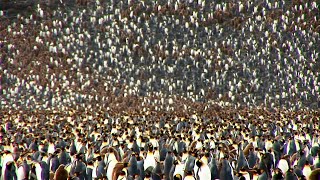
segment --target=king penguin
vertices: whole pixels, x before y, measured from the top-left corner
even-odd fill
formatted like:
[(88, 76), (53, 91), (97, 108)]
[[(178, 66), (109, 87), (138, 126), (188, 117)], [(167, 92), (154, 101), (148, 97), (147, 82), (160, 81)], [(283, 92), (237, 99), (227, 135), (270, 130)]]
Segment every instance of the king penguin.
[(167, 179), (169, 179), (170, 175), (170, 171), (173, 165), (174, 159), (171, 151), (168, 151), (164, 162), (164, 174)]
[(6, 180), (13, 180), (17, 179), (16, 168), (15, 163), (12, 161), (7, 161), (7, 162), (3, 168), (3, 172), (2, 177), (1, 179)]
[(277, 167), (278, 168), (282, 171), (283, 174), (287, 174), (285, 173), (289, 170), (290, 166), (289, 161), (288, 163), (287, 159), (284, 158), (286, 157), (282, 157), (279, 161)]
[(220, 179), (229, 180), (233, 180), (234, 178), (233, 170), (229, 162), (227, 157), (224, 157), (221, 161), (220, 171), (219, 173)]
[(204, 180), (211, 179), (211, 174), (210, 169), (207, 163), (201, 160), (197, 160), (195, 168), (195, 176), (199, 178), (199, 180)]
[(153, 152), (152, 146), (149, 146), (149, 147), (146, 158), (145, 157), (144, 164), (144, 170), (145, 170), (150, 167), (154, 168), (156, 166), (156, 162)]
[(139, 174), (138, 169), (137, 159), (137, 155), (134, 153), (132, 153), (130, 158), (129, 161), (130, 167), (129, 165), (128, 172), (129, 176), (134, 177)]
[(294, 172), (292, 168), (288, 169), (288, 170), (285, 174), (285, 180), (298, 180), (298, 177)]

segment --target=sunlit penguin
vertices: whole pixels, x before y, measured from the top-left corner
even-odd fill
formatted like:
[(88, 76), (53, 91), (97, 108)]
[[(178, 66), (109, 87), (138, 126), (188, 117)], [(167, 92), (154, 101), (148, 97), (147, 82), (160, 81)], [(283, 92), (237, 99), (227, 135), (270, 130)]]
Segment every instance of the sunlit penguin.
[[(5, 167), (8, 162), (13, 162), (14, 160), (12, 153), (9, 151), (5, 150), (3, 153), (2, 157), (1, 158), (1, 167)], [(2, 168), (1, 170), (1, 174), (4, 175), (4, 172), (5, 168)]]
[(106, 172), (107, 174), (107, 178), (110, 179), (112, 178), (112, 175), (115, 165), (120, 161), (118, 160), (119, 156), (117, 159), (118, 154), (117, 150), (113, 148), (109, 148), (109, 152), (110, 153), (106, 154), (105, 160), (105, 164), (107, 168)]
[(28, 179), (30, 175), (31, 169), (30, 165), (28, 164), (27, 160), (22, 160), (21, 164), (20, 162), (18, 168), (18, 174), (17, 172), (18, 178), (19, 180), (19, 177), (23, 179)]
[(181, 163), (179, 160), (175, 160), (174, 164), (175, 168), (174, 166), (173, 177), (177, 176), (175, 175), (180, 175), (182, 179), (183, 176), (184, 178), (185, 172), (184, 173), (185, 168), (185, 164)]
[(310, 175), (311, 175), (312, 171), (312, 169), (308, 161), (307, 160), (303, 168), (302, 169), (303, 174), (306, 178), (308, 180)]
[(290, 166), (287, 160), (283, 157), (279, 160), (277, 167), (278, 168), (282, 171), (283, 174), (287, 174), (285, 173), (289, 170)]
[(196, 165), (194, 170), (195, 176), (199, 178), (201, 180), (211, 179), (211, 174), (210, 169), (207, 163), (201, 160), (197, 160), (196, 163)]
[(150, 146), (149, 149), (147, 153), (147, 155), (144, 161), (144, 170), (145, 170), (149, 167), (153, 167), (153, 169), (156, 165), (156, 161), (153, 153), (153, 150)]

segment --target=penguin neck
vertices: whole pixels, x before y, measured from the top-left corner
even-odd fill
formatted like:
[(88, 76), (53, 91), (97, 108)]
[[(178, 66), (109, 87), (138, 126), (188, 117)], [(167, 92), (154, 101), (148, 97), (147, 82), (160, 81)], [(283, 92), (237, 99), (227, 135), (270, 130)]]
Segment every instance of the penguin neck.
[(201, 158), (202, 163), (203, 162), (201, 166), (202, 167), (208, 164), (208, 158), (204, 156)]
[(154, 155), (155, 154), (151, 151), (148, 151), (147, 156), (149, 156), (153, 157)]

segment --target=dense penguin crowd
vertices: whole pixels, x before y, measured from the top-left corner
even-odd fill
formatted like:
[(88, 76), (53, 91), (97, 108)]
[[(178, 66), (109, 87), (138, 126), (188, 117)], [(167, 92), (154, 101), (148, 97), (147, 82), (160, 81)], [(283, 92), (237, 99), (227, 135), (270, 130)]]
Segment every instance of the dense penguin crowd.
[(320, 113), (313, 111), (282, 111), (272, 112), (262, 109), (249, 110), (247, 109), (239, 110), (223, 108), (216, 106), (204, 111), (201, 115), (196, 113), (182, 116), (176, 113), (161, 113), (154, 111), (122, 115), (117, 112), (98, 112), (69, 111), (65, 112), (45, 111), (16, 112), (12, 111), (2, 114), (1, 119), (0, 139), (1, 145), (1, 179), (9, 180), (14, 179), (36, 179), (40, 180), (53, 179), (79, 179), (83, 180), (94, 179), (122, 180), (127, 179), (150, 179), (154, 180), (167, 179), (174, 180), (189, 179), (206, 180), (210, 179), (233, 180), (242, 179), (246, 180), (255, 179), (263, 180), (276, 179), (296, 180), (301, 179), (315, 180), (320, 178), (319, 121)]
[(189, 0), (104, 1), (100, 0), (39, 0), (35, 3), (28, 0), (27, 11), (0, 6), (0, 180), (24, 180), (29, 179), (48, 180), (78, 179), (82, 180), (99, 179), (115, 180), (134, 179), (206, 180), (213, 179), (229, 180), (238, 179), (285, 179), (290, 180), (301, 179), (320, 180), (319, 142), (319, 108), (320, 64), (319, 58), (320, 40), (320, 7), (318, 1), (282, 0), (278, 1), (266, 0), (229, 0), (225, 1)]
[[(223, 106), (244, 107), (262, 106), (271, 108), (280, 107), (294, 110), (302, 108), (315, 108), (319, 99), (319, 62), (320, 37), (319, 4), (315, 1), (252, 1), (216, 1), (212, 2), (204, 0), (194, 1), (98, 1), (82, 1), (77, 3), (88, 5), (73, 5), (62, 0), (55, 7), (39, 4), (33, 9), (13, 17), (5, 11), (1, 11), (1, 37), (0, 41), (1, 53), (1, 92), (2, 96), (1, 107), (20, 109), (63, 109), (67, 107), (101, 109), (117, 105), (118, 96), (125, 102), (132, 97), (139, 98), (139, 106), (153, 105), (157, 110), (168, 110), (168, 105), (179, 99), (186, 99), (198, 102), (216, 102)], [(149, 101), (154, 97), (158, 101)]]

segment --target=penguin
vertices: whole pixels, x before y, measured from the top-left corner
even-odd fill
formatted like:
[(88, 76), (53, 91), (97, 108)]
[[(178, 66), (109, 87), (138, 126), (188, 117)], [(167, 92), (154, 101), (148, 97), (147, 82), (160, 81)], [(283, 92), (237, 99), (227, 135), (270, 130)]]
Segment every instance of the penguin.
[(282, 172), (283, 174), (287, 174), (285, 173), (289, 170), (290, 166), (287, 160), (283, 157), (283, 158), (280, 159), (278, 163), (277, 168), (279, 168)]
[(209, 165), (211, 174), (211, 179), (219, 179), (219, 172), (215, 156), (216, 155), (212, 155)]
[(180, 175), (181, 177), (181, 178), (185, 176), (185, 170), (184, 172), (185, 168), (185, 164), (181, 163), (179, 160), (175, 160), (174, 165), (175, 167), (173, 169), (173, 177), (177, 176), (175, 175)]
[(35, 165), (36, 176), (38, 180), (45, 180), (49, 179), (50, 175), (49, 167), (47, 163), (43, 161), (39, 162), (36, 162)]
[(250, 148), (249, 150), (248, 157), (248, 164), (249, 168), (253, 168), (256, 164), (258, 159), (257, 155), (254, 150), (254, 148)]
[(150, 167), (154, 167), (153, 168), (156, 166), (156, 162), (152, 149), (149, 149), (147, 153), (147, 155), (144, 161), (144, 170), (145, 170)]
[(58, 152), (54, 152), (51, 157), (49, 161), (50, 171), (55, 172), (60, 165), (60, 163), (56, 153)]
[(250, 173), (252, 177), (252, 180), (258, 180), (259, 179), (260, 171), (261, 170), (254, 168), (256, 169), (249, 170)]
[(57, 180), (67, 180), (69, 176), (68, 173), (69, 172), (65, 169), (65, 165), (63, 164), (61, 164), (57, 169), (54, 174), (54, 178), (52, 179)]
[(86, 174), (86, 166), (84, 162), (83, 163), (83, 159), (82, 154), (77, 154), (76, 157), (75, 161), (74, 161), (72, 166), (71, 169), (70, 174), (72, 174), (72, 175), (77, 173), (80, 180), (84, 179)]
[[(2, 167), (1, 171), (1, 175), (4, 175), (5, 171), (6, 168), (5, 168), (8, 162), (14, 162), (14, 159), (12, 153), (9, 151), (5, 150), (3, 153), (2, 157), (1, 158), (1, 167)], [(11, 165), (10, 166), (11, 168)]]
[(167, 179), (169, 179), (170, 175), (170, 171), (173, 165), (174, 159), (172, 155), (172, 153), (173, 152), (169, 151), (168, 152), (165, 159), (164, 164), (164, 174)]
[(17, 179), (17, 176), (16, 171), (17, 167), (16, 167), (14, 162), (12, 161), (7, 161), (7, 162), (3, 168), (3, 172), (2, 177), (1, 179), (6, 180), (13, 180)]
[(128, 175), (132, 177), (136, 177), (134, 176), (139, 175), (138, 167), (137, 158), (138, 154), (137, 156), (135, 153), (132, 153), (130, 157), (129, 163), (130, 165), (128, 169)]
[(268, 173), (263, 170), (264, 169), (259, 169), (260, 172), (259, 173), (258, 180), (265, 180), (272, 179), (267, 176), (269, 176)]
[(260, 163), (259, 168), (260, 169), (264, 171), (264, 173), (266, 173), (269, 178), (272, 178), (271, 171), (271, 170), (274, 166), (274, 163), (273, 158), (271, 153), (268, 152), (262, 155)]
[(298, 151), (297, 150), (297, 149), (295, 140), (291, 138), (289, 138), (289, 141), (287, 145), (287, 150), (286, 154), (287, 154), (291, 156)]
[(224, 157), (221, 162), (219, 175), (220, 177), (220, 179), (231, 180), (235, 179), (234, 178), (233, 170), (228, 160), (227, 161), (227, 157)]
[(145, 175), (144, 166), (144, 161), (143, 157), (142, 157), (138, 155), (137, 156), (137, 164), (139, 175), (140, 178), (144, 179)]
[(173, 180), (182, 180), (182, 178), (183, 176), (179, 174), (175, 174), (173, 177)]
[[(153, 180), (161, 180), (163, 175), (162, 168), (160, 167), (164, 165), (160, 163), (162, 162), (160, 162), (156, 160), (156, 164), (155, 168), (152, 169), (152, 174), (151, 176)], [(166, 177), (167, 179), (167, 176)]]
[(285, 174), (285, 180), (298, 180), (298, 177), (294, 172), (292, 168), (290, 168)]
[(189, 154), (185, 163), (185, 168), (187, 172), (190, 171), (192, 171), (194, 168), (195, 163), (196, 159), (195, 156), (196, 158), (196, 153), (194, 152), (189, 152)]
[(23, 162), (18, 161), (17, 164), (17, 174), (16, 172), (17, 176), (17, 180), (23, 180), (28, 179), (28, 175), (26, 170), (23, 165)]
[(168, 151), (167, 146), (165, 143), (162, 149), (161, 147), (160, 154), (160, 161), (164, 161), (166, 157)]
[(19, 168), (19, 171), (21, 171), (21, 169), (20, 168), (23, 167), (24, 173), (22, 173), (26, 179), (28, 179), (30, 175), (31, 168), (26, 159), (22, 161)]
[(86, 170), (86, 176), (85, 174), (86, 178), (84, 179), (88, 180), (92, 180), (93, 178), (93, 168), (94, 170), (93, 162), (91, 161), (87, 163)]
[(305, 179), (309, 179), (310, 174), (311, 176), (312, 171), (311, 167), (308, 161), (306, 161), (306, 162), (303, 168), (302, 167), (302, 171), (303, 175), (307, 178)]
[(64, 147), (62, 147), (60, 152), (58, 156), (59, 164), (62, 165), (60, 164), (66, 165), (70, 163), (71, 162), (71, 158), (67, 152), (66, 151)]
[(209, 166), (203, 161), (201, 160), (197, 160), (196, 165), (197, 166), (194, 166), (198, 168), (195, 168), (195, 175), (200, 180), (204, 180), (211, 179), (211, 174)]
[(105, 164), (106, 168), (107, 178), (110, 179), (112, 178), (112, 175), (115, 165), (119, 162), (120, 158), (118, 161), (119, 156), (118, 155), (118, 151), (114, 148), (109, 148), (109, 152), (110, 153), (106, 154), (105, 160)]
[[(95, 165), (93, 171), (93, 177), (96, 178), (101, 178), (105, 176), (106, 172), (106, 166), (104, 162), (102, 157), (100, 156), (98, 156), (96, 160)], [(113, 168), (108, 168), (109, 172), (107, 175), (109, 175), (110, 180), (111, 179)]]
[(304, 150), (301, 150), (299, 153), (299, 158), (297, 162), (297, 166), (302, 169), (306, 164), (307, 163), (307, 159), (306, 154)]
[(296, 167), (295, 165), (293, 170), (296, 175), (300, 178), (304, 176), (303, 173), (302, 169), (297, 166)]
[(238, 154), (237, 167), (236, 165), (237, 169), (236, 169), (238, 173), (240, 169), (244, 168), (248, 168), (249, 166), (246, 158), (245, 157), (244, 153), (242, 149), (242, 145), (240, 144), (238, 148)]

